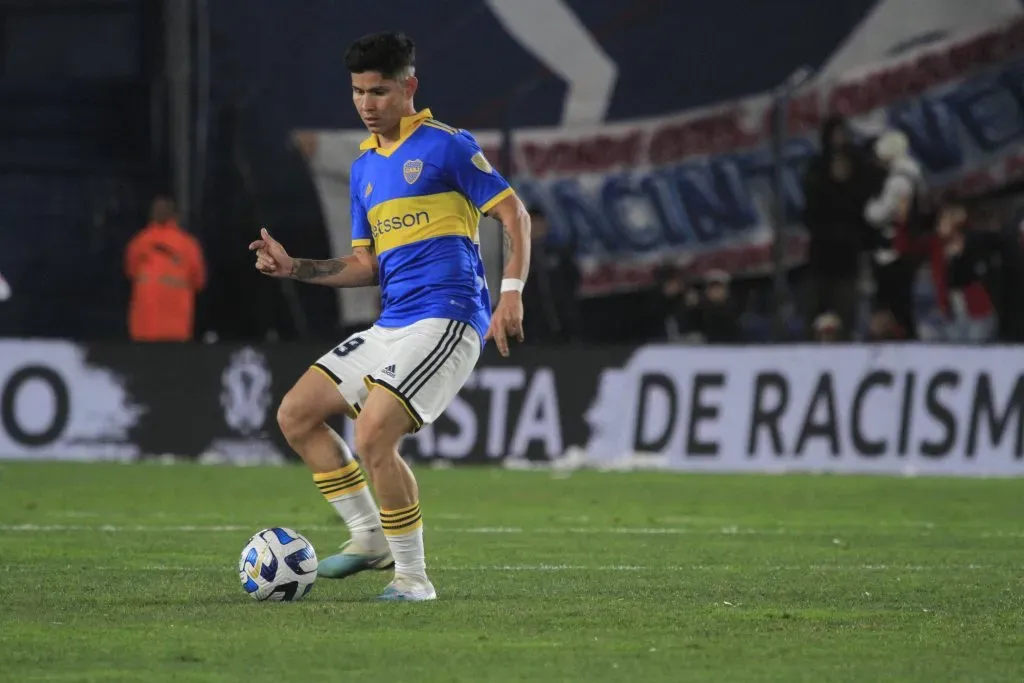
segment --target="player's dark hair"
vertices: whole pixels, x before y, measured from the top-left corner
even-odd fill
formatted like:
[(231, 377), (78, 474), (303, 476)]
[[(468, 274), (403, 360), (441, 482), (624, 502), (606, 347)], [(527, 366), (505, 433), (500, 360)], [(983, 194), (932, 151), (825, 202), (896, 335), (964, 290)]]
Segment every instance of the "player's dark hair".
[(394, 78), (407, 69), (415, 66), (415, 46), (412, 40), (400, 32), (385, 32), (363, 36), (349, 47), (345, 55), (345, 65), (351, 73), (379, 72), (386, 78)]

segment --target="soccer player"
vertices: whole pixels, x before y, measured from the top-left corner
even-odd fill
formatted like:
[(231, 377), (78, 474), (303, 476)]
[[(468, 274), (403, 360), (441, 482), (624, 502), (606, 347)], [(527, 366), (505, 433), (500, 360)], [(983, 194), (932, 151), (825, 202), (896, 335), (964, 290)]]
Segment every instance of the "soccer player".
[[(440, 417), (466, 381), (478, 359), (485, 341), (493, 339), (501, 355), (509, 355), (509, 339), (523, 340), (522, 291), (530, 264), (530, 215), (505, 179), (492, 168), (471, 134), (434, 120), (429, 109), (416, 111), (412, 102), (417, 89), (413, 41), (398, 32), (366, 36), (353, 44), (345, 55), (355, 106), (370, 134), (350, 172), (352, 255), (322, 261), (294, 258), (264, 228), (249, 249), (256, 252), (256, 268), (264, 274), (334, 287), (381, 286), (382, 312), (376, 324), (325, 353), (283, 398), (277, 417), (283, 434), (313, 472), (315, 484), (345, 522), (352, 536), (339, 553), (320, 561), (319, 575), (339, 579), (365, 570), (394, 568), (394, 578), (379, 599), (417, 601), (434, 599), (437, 594), (426, 573), (421, 512), (416, 480), (396, 449), (401, 438)], [(478, 240), (480, 214), (491, 215), (503, 224), (506, 260), (499, 302), (492, 316)], [(324, 423), (327, 418), (340, 412), (355, 418), (355, 449), (373, 484), (380, 505), (379, 512), (358, 464), (340, 437)]]

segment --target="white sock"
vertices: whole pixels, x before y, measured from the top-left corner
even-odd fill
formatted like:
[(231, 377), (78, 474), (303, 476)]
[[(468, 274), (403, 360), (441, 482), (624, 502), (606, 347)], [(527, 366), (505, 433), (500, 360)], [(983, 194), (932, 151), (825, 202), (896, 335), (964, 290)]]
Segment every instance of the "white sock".
[(335, 509), (350, 531), (355, 547), (371, 553), (382, 553), (386, 547), (386, 540), (383, 534), (377, 507), (368, 487), (365, 477), (344, 442), (335, 435), (346, 463), (342, 468), (330, 472), (313, 474), (313, 479), (323, 496)]
[(423, 525), (419, 502), (411, 506), (396, 510), (380, 510), (380, 516), (385, 534), (395, 561), (395, 578), (405, 578), (421, 581), (427, 581), (423, 534)]

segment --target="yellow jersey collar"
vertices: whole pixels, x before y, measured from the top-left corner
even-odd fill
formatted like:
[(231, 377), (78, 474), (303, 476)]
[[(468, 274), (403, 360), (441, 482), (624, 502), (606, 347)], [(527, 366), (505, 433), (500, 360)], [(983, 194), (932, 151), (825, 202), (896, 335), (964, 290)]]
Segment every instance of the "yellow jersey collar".
[[(402, 142), (416, 130), (422, 121), (428, 118), (432, 118), (431, 110), (428, 108), (422, 110), (411, 116), (403, 117), (400, 122), (400, 136), (396, 146)], [(373, 134), (360, 144), (360, 150), (380, 149), (380, 143), (376, 134)]]

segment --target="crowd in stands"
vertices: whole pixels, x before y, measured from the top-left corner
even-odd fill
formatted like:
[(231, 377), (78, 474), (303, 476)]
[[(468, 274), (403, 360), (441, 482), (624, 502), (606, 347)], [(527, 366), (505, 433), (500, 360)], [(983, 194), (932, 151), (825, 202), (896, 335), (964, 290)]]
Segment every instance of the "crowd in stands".
[[(808, 234), (807, 262), (788, 275), (790, 301), (777, 302), (769, 278), (741, 278), (716, 269), (694, 278), (685, 268), (665, 265), (657, 269), (655, 290), (589, 299), (579, 296), (581, 275), (574, 246), (549, 239), (548, 221), (540, 209), (533, 209), (533, 256), (530, 276), (524, 294), (528, 343), (547, 345), (581, 343), (639, 343), (656, 340), (695, 344), (733, 344), (778, 341), (869, 341), (1024, 342), (1024, 309), (1018, 304), (1024, 289), (1024, 235), (1020, 200), (995, 204), (987, 198), (965, 200), (942, 196), (929, 188), (903, 134), (892, 130), (872, 139), (856, 139), (844, 120), (833, 117), (822, 126), (820, 153), (807, 164), (803, 180), (805, 203), (801, 220)], [(180, 222), (170, 198), (160, 196), (152, 203), (148, 223), (125, 245), (120, 264), (128, 300), (121, 304), (125, 335), (136, 341), (185, 341), (209, 338), (221, 330), (209, 320), (231, 310), (246, 320), (245, 306), (255, 301), (265, 309), (268, 297), (288, 298), (264, 290), (202, 319), (208, 279), (217, 280), (218, 263), (209, 263), (201, 243)], [(262, 338), (295, 338), (277, 324), (289, 315), (268, 315)], [(0, 309), (19, 298), (0, 274)], [(235, 272), (220, 267), (221, 279), (245, 277), (249, 264), (240, 262)], [(20, 306), (23, 321), (39, 309), (30, 304)]]
[[(784, 339), (827, 342), (915, 340), (976, 343), (990, 341), (1012, 343), (1024, 341), (1024, 310), (1019, 303), (1024, 292), (1024, 224), (1018, 203), (1004, 202), (1002, 209), (989, 198), (962, 199), (942, 195), (928, 187), (903, 133), (894, 130), (858, 143), (842, 118), (831, 118), (822, 127), (820, 153), (808, 164), (803, 181), (805, 207), (801, 219), (809, 234), (807, 263), (791, 277), (797, 301), (781, 335)], [(757, 297), (764, 298), (766, 283), (748, 283), (738, 298), (730, 294), (727, 274), (715, 272), (701, 281), (689, 281), (683, 271), (661, 278), (668, 338), (711, 343), (766, 341), (770, 336), (771, 305), (757, 304)]]

